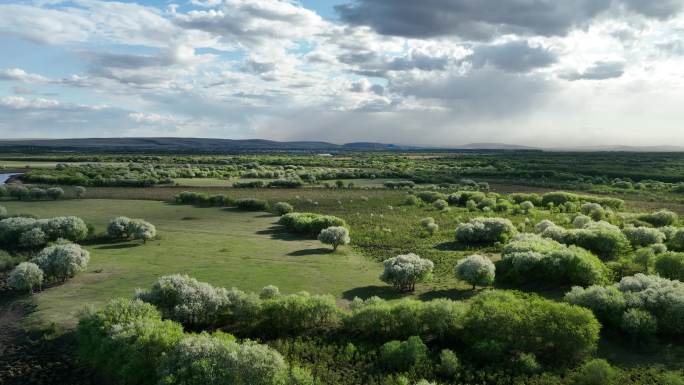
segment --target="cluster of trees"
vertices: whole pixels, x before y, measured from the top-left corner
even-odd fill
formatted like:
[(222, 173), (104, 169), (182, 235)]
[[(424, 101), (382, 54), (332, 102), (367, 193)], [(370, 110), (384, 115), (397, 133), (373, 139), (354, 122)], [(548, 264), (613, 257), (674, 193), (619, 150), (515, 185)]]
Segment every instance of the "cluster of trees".
[(43, 249), (28, 262), (22, 262), (11, 271), (8, 277), (8, 283), (14, 290), (32, 292), (36, 288), (40, 289), (44, 282), (63, 282), (73, 277), (78, 273), (86, 269), (89, 261), (89, 252), (76, 244), (63, 241), (60, 241)]
[(591, 309), (599, 320), (605, 325), (622, 331), (637, 338), (649, 337), (659, 334), (676, 337), (684, 337), (684, 283), (652, 275), (638, 274), (634, 276), (622, 278), (619, 283), (606, 286), (594, 285), (586, 288), (574, 287), (565, 295), (565, 301)]
[(307, 294), (282, 295), (272, 287), (263, 290), (261, 296), (234, 289), (215, 288), (186, 276), (172, 276), (161, 278), (149, 291), (137, 293), (137, 298), (156, 306), (163, 318), (179, 322), (191, 330), (222, 328), (247, 337), (264, 337), (268, 339), (283, 337), (345, 336), (345, 341), (353, 340), (384, 344), (392, 340), (412, 342), (393, 342), (380, 349), (380, 362), (392, 368), (404, 359), (408, 345), (422, 349), (421, 345), (451, 348), (451, 354), (458, 352), (465, 354), (479, 364), (500, 366), (528, 364), (531, 360), (538, 366), (565, 366), (582, 360), (592, 353), (596, 346), (600, 325), (589, 310), (580, 307), (545, 300), (540, 297), (512, 292), (489, 291), (476, 295), (471, 302), (460, 302), (443, 299), (426, 302), (406, 299), (394, 302), (387, 302), (376, 297), (366, 300), (354, 299), (349, 312), (337, 307), (333, 297)]
[[(0, 186), (0, 197), (7, 197), (25, 201), (30, 200), (55, 200), (62, 199), (65, 195), (65, 191), (60, 187), (51, 187), (47, 188), (33, 187), (30, 188), (20, 184), (16, 185), (13, 184), (8, 186)], [(80, 189), (75, 188), (74, 192), (77, 197), (81, 197), (85, 194), (85, 190), (81, 191)]]
[(132, 219), (124, 216), (120, 216), (111, 220), (108, 224), (106, 231), (108, 236), (113, 239), (120, 240), (138, 239), (146, 242), (156, 237), (157, 234), (155, 225), (141, 219)]
[(577, 221), (576, 225), (583, 225), (583, 228), (568, 229), (558, 226), (550, 226), (545, 229), (542, 234), (545, 238), (550, 238), (562, 243), (579, 246), (594, 253), (600, 257), (608, 260), (613, 259), (629, 249), (630, 243), (624, 233), (616, 226), (604, 221), (595, 222)]
[(561, 285), (589, 285), (606, 283), (609, 279), (609, 271), (600, 259), (587, 250), (574, 246), (566, 246), (553, 240), (544, 238), (535, 234), (520, 234), (504, 247), (501, 260), (496, 262), (497, 280), (503, 283), (512, 284), (563, 286)]
[(37, 249), (44, 246), (48, 243), (61, 239), (77, 242), (86, 239), (90, 231), (88, 225), (81, 219), (74, 216), (62, 217), (58, 217), (47, 219), (37, 219), (28, 217), (18, 216), (0, 220), (0, 247), (11, 250), (22, 249)]
[(77, 332), (81, 357), (109, 377), (127, 384), (155, 385), (212, 384), (297, 385), (313, 384), (311, 374), (303, 369), (288, 365), (280, 354), (271, 348), (248, 340), (239, 342), (231, 335), (219, 332), (212, 333), (186, 334), (179, 323), (169, 320), (163, 320), (159, 311), (153, 306), (138, 300), (119, 299), (112, 301), (99, 311), (90, 313), (80, 320)]

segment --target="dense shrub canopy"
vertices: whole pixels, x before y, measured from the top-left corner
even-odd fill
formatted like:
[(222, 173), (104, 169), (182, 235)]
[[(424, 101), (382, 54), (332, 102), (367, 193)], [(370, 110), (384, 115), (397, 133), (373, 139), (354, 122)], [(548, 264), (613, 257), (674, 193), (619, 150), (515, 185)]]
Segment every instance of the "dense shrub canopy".
[(565, 285), (589, 285), (607, 282), (608, 278), (608, 270), (598, 258), (586, 250), (573, 246), (568, 247), (550, 239), (546, 239), (534, 234), (520, 234), (504, 248), (501, 260), (496, 263), (497, 279), (504, 283), (560, 286)]
[(666, 236), (659, 230), (654, 228), (640, 227), (627, 226), (622, 230), (632, 246), (635, 248), (638, 248), (652, 245), (653, 244), (664, 243)]
[(280, 218), (278, 223), (286, 227), (288, 231), (296, 233), (312, 235), (316, 236), (324, 229), (337, 226), (348, 227), (346, 223), (343, 219), (333, 216), (310, 213), (290, 213), (284, 215)]
[(482, 244), (493, 244), (499, 242), (505, 242), (513, 236), (516, 231), (515, 227), (510, 220), (503, 218), (491, 218), (479, 217), (472, 219), (466, 223), (459, 224), (456, 229), (456, 240), (461, 243), (469, 245)]
[(79, 272), (84, 271), (87, 267), (90, 257), (89, 252), (76, 244), (70, 243), (62, 243), (47, 247), (38, 253), (31, 261), (37, 265), (43, 270), (46, 279), (51, 280), (59, 280), (63, 281), (74, 276)]
[(272, 207), (273, 213), (280, 216), (290, 213), (294, 211), (294, 209), (292, 205), (286, 202), (276, 202)]
[(626, 237), (618, 227), (603, 221), (598, 222), (593, 222), (580, 229), (567, 229), (557, 226), (553, 226), (546, 229), (542, 234), (543, 236), (568, 245), (575, 245), (588, 250), (605, 259), (611, 259), (616, 257), (629, 247), (629, 242)]
[(260, 199), (252, 198), (242, 198), (235, 201), (237, 207), (243, 210), (252, 211), (268, 211), (269, 207), (268, 202)]
[(663, 277), (684, 282), (684, 253), (678, 253), (670, 252), (662, 255), (657, 258), (655, 264), (655, 269), (658, 274)]
[(260, 314), (261, 323), (258, 329), (263, 333), (274, 336), (321, 334), (338, 329), (342, 322), (343, 313), (337, 306), (334, 297), (326, 295), (310, 295), (306, 293), (277, 296), (263, 302)]
[(637, 218), (642, 221), (650, 224), (657, 227), (670, 226), (674, 225), (678, 220), (678, 215), (672, 211), (666, 210), (661, 210), (656, 212), (648, 214), (643, 214), (638, 216)]
[(455, 274), (457, 278), (466, 282), (472, 285), (474, 290), (477, 285), (482, 286), (487, 286), (493, 284), (495, 277), (495, 265), (490, 259), (481, 255), (475, 254), (460, 260), (456, 265)]
[(387, 259), (383, 262), (384, 270), (380, 277), (382, 281), (392, 285), (398, 290), (403, 291), (413, 291), (417, 282), (425, 282), (431, 279), (434, 263), (430, 260), (421, 258), (415, 254), (407, 254)]
[(140, 239), (145, 242), (156, 237), (156, 227), (150, 223), (141, 219), (133, 219), (123, 216), (112, 219), (107, 226), (107, 233), (109, 237), (116, 239)]
[(32, 292), (34, 288), (40, 288), (42, 284), (44, 276), (43, 275), (43, 271), (36, 264), (29, 262), (22, 262), (11, 271), (8, 277), (7, 282), (11, 288), (15, 290)]
[(568, 365), (582, 360), (590, 355), (596, 348), (599, 337), (600, 324), (591, 312), (580, 307), (546, 300), (536, 296), (519, 294), (508, 292), (493, 291), (484, 293), (474, 297), (464, 320), (463, 337), (474, 358), (490, 363), (499, 362), (517, 352), (532, 354), (538, 360), (547, 364)]
[(565, 297), (568, 302), (589, 308), (606, 324), (618, 328), (623, 320), (623, 313), (630, 309), (639, 309), (649, 312), (657, 322), (657, 329), (659, 333), (680, 336), (684, 335), (684, 283), (674, 280), (641, 274), (630, 277), (624, 277), (619, 283), (608, 287), (594, 286), (587, 288), (574, 287)]

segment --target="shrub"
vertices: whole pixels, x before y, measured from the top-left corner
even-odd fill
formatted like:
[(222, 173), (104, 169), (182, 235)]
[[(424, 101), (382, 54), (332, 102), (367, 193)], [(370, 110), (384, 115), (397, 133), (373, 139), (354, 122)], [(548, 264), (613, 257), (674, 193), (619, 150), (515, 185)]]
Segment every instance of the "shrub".
[(63, 197), (65, 193), (63, 189), (59, 187), (51, 187), (46, 190), (46, 193), (48, 197), (54, 200), (55, 200), (59, 199)]
[(541, 196), (537, 194), (533, 193), (514, 193), (507, 196), (513, 203), (520, 204), (527, 201), (531, 203), (535, 206), (539, 206), (543, 205)]
[(119, 299), (111, 301), (99, 311), (87, 313), (79, 322), (76, 334), (78, 342), (79, 354), (83, 360), (89, 363), (102, 373), (125, 384), (157, 384), (157, 371), (161, 358), (170, 352), (183, 336), (183, 331), (180, 325), (171, 321), (162, 321), (159, 313), (153, 306), (137, 300)]
[(419, 337), (413, 336), (404, 341), (391, 341), (382, 345), (380, 349), (380, 361), (383, 366), (389, 370), (394, 371), (407, 371), (428, 361), (428, 348)]
[(236, 182), (235, 181), (232, 185), (233, 188), (263, 188), (266, 184), (262, 181), (258, 180), (256, 181)]
[(425, 282), (431, 279), (434, 266), (433, 262), (427, 259), (420, 258), (417, 254), (412, 254), (401, 255), (388, 259), (383, 262), (384, 270), (380, 277), (382, 281), (392, 285), (396, 289), (402, 291), (413, 291), (417, 282)]
[(452, 351), (448, 349), (444, 349), (440, 351), (439, 360), (439, 370), (444, 376), (453, 378), (461, 369), (461, 365), (457, 355)]
[(40, 289), (43, 281), (43, 271), (36, 264), (29, 262), (22, 262), (11, 271), (7, 281), (10, 287), (15, 290), (33, 292), (34, 287)]
[(120, 216), (113, 219), (108, 223), (106, 231), (108, 236), (115, 239), (126, 239), (129, 235), (128, 230), (131, 222), (130, 218), (124, 216)]
[(603, 258), (608, 259), (614, 258), (629, 247), (629, 242), (625, 236), (618, 227), (606, 222), (602, 221), (600, 222), (593, 222), (584, 228), (565, 230), (561, 228), (555, 227), (548, 228), (543, 234), (544, 237), (549, 237), (562, 243), (579, 246), (592, 252)]
[(667, 247), (673, 250), (680, 251), (684, 251), (684, 228), (663, 227), (663, 228), (658, 229), (665, 234)]
[(666, 253), (656, 259), (655, 265), (655, 269), (658, 274), (663, 277), (684, 282), (684, 253)]
[(292, 213), (294, 210), (293, 206), (286, 202), (276, 202), (272, 207), (273, 213), (279, 216), (282, 216), (289, 213)]
[(346, 223), (343, 219), (333, 216), (323, 215), (311, 213), (295, 213), (284, 214), (279, 220), (278, 223), (286, 227), (287, 230), (291, 232), (303, 234), (313, 235), (317, 236), (325, 228), (337, 226), (348, 227)]
[(20, 186), (12, 186), (8, 188), (8, 192), (9, 196), (13, 197), (20, 200), (25, 200), (29, 198), (30, 197), (30, 193), (29, 189), (24, 186), (18, 185)]
[(87, 224), (80, 218), (73, 216), (68, 216), (66, 217), (57, 217), (45, 220), (39, 220), (38, 223), (44, 232), (50, 240), (56, 240), (60, 238), (76, 242), (87, 238), (89, 231)]
[(653, 315), (647, 311), (640, 309), (633, 308), (628, 310), (623, 313), (620, 325), (620, 328), (626, 333), (638, 339), (646, 339), (656, 334), (657, 330), (657, 321)]
[(270, 181), (267, 185), (267, 187), (272, 188), (297, 188), (302, 187), (305, 185), (304, 184), (301, 180), (297, 179), (278, 179), (276, 180)]
[(493, 244), (499, 242), (505, 242), (513, 236), (516, 230), (510, 220), (502, 218), (486, 218), (480, 217), (471, 220), (467, 223), (459, 224), (456, 230), (456, 240), (461, 243), (466, 244)]
[(524, 212), (528, 212), (534, 209), (535, 207), (533, 203), (529, 201), (525, 201), (520, 203), (520, 207)]
[(34, 200), (41, 200), (47, 198), (47, 191), (41, 188), (34, 187), (29, 190), (30, 198)]
[(131, 238), (136, 239), (141, 239), (145, 243), (150, 240), (156, 237), (156, 227), (150, 223), (139, 219), (135, 219), (130, 222), (128, 232)]
[(581, 214), (575, 216), (573, 220), (572, 225), (575, 229), (580, 229), (585, 228), (590, 225), (593, 221), (589, 216)]
[(459, 191), (448, 196), (447, 199), (450, 204), (460, 206), (465, 206), (468, 201), (473, 201), (474, 205), (480, 202), (486, 198), (486, 194), (482, 192), (478, 191)]
[(575, 194), (568, 193), (562, 192), (551, 192), (542, 195), (542, 202), (541, 202), (543, 206), (548, 206), (549, 204), (553, 204), (553, 206), (560, 206), (568, 202), (579, 202), (579, 197)]
[(674, 225), (678, 220), (678, 215), (672, 211), (666, 210), (661, 210), (656, 212), (648, 214), (643, 214), (638, 216), (637, 219), (648, 223), (652, 225), (657, 227), (670, 226)]
[(589, 310), (576, 306), (550, 301), (537, 296), (510, 292), (490, 291), (475, 296), (471, 301), (470, 307), (465, 316), (462, 337), (474, 358), (490, 363), (497, 363), (516, 353), (531, 354), (549, 364), (566, 365), (583, 360), (595, 350), (599, 337), (600, 324)]
[(262, 289), (259, 295), (259, 298), (263, 300), (270, 299), (274, 298), (280, 295), (280, 293), (279, 288), (273, 285), (269, 285), (262, 288)]
[(427, 203), (433, 203), (438, 200), (445, 200), (448, 198), (442, 193), (430, 191), (424, 191), (416, 194), (417, 197), (423, 201)]
[(21, 234), (19, 238), (19, 245), (23, 248), (30, 249), (34, 249), (42, 247), (46, 245), (48, 241), (48, 237), (41, 229), (36, 227), (29, 230)]
[(621, 316), (626, 309), (640, 309), (649, 312), (657, 322), (658, 333), (670, 335), (684, 335), (684, 327), (681, 326), (684, 321), (684, 283), (655, 276), (637, 274), (631, 277), (625, 277), (617, 284), (608, 287), (594, 286), (585, 289), (579, 288), (574, 288), (566, 296), (566, 301), (590, 308), (605, 324), (615, 327), (619, 327), (622, 320)]
[(462, 259), (457, 263), (455, 271), (456, 278), (469, 283), (473, 286), (473, 291), (477, 285), (482, 286), (486, 286), (490, 285), (494, 282), (495, 274), (495, 267), (489, 258), (475, 254), (463, 259)]
[(571, 284), (588, 285), (606, 282), (608, 278), (608, 270), (598, 258), (585, 250), (574, 246), (568, 247), (552, 240), (546, 239), (534, 234), (520, 234), (506, 245), (502, 253), (502, 259), (496, 263), (497, 279), (504, 283), (523, 284), (531, 284), (564, 285)]
[(179, 322), (192, 329), (196, 329), (218, 325), (226, 320), (228, 316), (230, 301), (227, 290), (223, 288), (216, 288), (207, 283), (198, 281), (186, 275), (179, 274), (160, 277), (148, 291), (139, 290), (136, 294), (137, 298), (145, 302), (155, 305), (161, 312), (164, 317)]
[(535, 225), (535, 232), (538, 233), (543, 233), (547, 228), (551, 227), (556, 226), (555, 223), (547, 219), (544, 219)]
[(334, 297), (327, 295), (310, 295), (306, 293), (292, 295), (278, 296), (264, 302), (260, 314), (261, 322), (258, 327), (262, 334), (274, 336), (294, 336), (310, 334), (323, 334), (337, 329), (341, 326), (343, 314), (336, 304)]
[(85, 196), (86, 192), (86, 188), (82, 186), (75, 186), (74, 189), (74, 195), (78, 198), (82, 198)]
[(654, 228), (640, 227), (636, 227), (628, 226), (622, 230), (628, 240), (633, 247), (636, 248), (648, 246), (659, 243), (663, 243), (666, 237), (660, 230)]
[(424, 228), (429, 235), (433, 235), (439, 231), (439, 225), (435, 223), (430, 223), (425, 226), (424, 227)]
[(317, 239), (322, 243), (332, 245), (333, 251), (337, 250), (338, 246), (343, 245), (349, 244), (350, 240), (349, 234), (348, 230), (344, 227), (340, 226), (336, 226), (332, 227), (329, 227), (321, 231)]
[(438, 210), (444, 210), (448, 207), (448, 203), (447, 201), (442, 199), (439, 199), (433, 202), (433, 207)]
[(572, 376), (572, 385), (610, 385), (615, 383), (617, 375), (617, 371), (606, 361), (602, 359), (594, 359), (587, 362), (580, 367)]
[(54, 279), (63, 281), (74, 276), (79, 272), (84, 271), (87, 267), (89, 260), (89, 252), (76, 244), (70, 243), (65, 243), (47, 247), (40, 251), (31, 261), (40, 267), (43, 271), (46, 279), (50, 280)]
[(242, 344), (236, 343), (231, 336), (220, 334), (209, 335), (205, 333), (197, 335), (189, 335), (176, 344), (172, 351), (162, 359), (159, 371), (160, 385), (215, 384), (283, 385), (288, 375), (287, 365), (280, 354), (267, 346), (248, 341)]
[(403, 202), (404, 205), (413, 206), (419, 205), (421, 202), (421, 200), (417, 197), (414, 195), (411, 194), (407, 195)]
[(240, 209), (250, 211), (268, 211), (268, 202), (260, 199), (252, 198), (244, 198), (236, 200), (236, 206)]
[(581, 205), (580, 208), (581, 213), (591, 218), (592, 220), (597, 221), (604, 219), (606, 215), (606, 211), (600, 204), (588, 202)]
[(13, 268), (19, 263), (23, 260), (19, 257), (13, 256), (4, 250), (0, 250), (0, 272), (8, 271)]

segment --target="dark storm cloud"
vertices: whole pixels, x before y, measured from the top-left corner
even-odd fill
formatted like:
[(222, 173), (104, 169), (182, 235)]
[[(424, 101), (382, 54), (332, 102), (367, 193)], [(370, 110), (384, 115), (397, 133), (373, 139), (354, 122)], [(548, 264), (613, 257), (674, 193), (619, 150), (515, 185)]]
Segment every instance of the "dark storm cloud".
[(564, 35), (573, 27), (582, 24), (610, 7), (612, 0), (566, 0), (560, 1), (538, 0), (359, 0), (353, 3), (341, 5), (336, 8), (342, 19), (350, 24), (370, 26), (381, 34), (420, 38), (455, 35), (474, 40), (487, 40), (504, 32), (514, 32), (548, 36)]
[(564, 36), (571, 30), (585, 25), (598, 15), (616, 6), (620, 6), (648, 17), (665, 18), (673, 15), (682, 10), (682, 0), (420, 0), (357, 0), (351, 3), (337, 6), (336, 9), (343, 21), (353, 25), (368, 25), (381, 34), (414, 38), (427, 38), (443, 36), (456, 36), (472, 40), (488, 40), (505, 33), (510, 33), (549, 36)]
[(598, 61), (582, 72), (574, 72), (562, 75), (561, 78), (572, 81), (583, 80), (603, 80), (621, 77), (625, 71), (625, 63), (621, 62), (604, 62)]
[(474, 48), (474, 52), (467, 60), (471, 61), (474, 67), (479, 68), (489, 65), (508, 72), (517, 72), (524, 73), (536, 68), (546, 67), (557, 62), (558, 58), (555, 54), (544, 48), (530, 46), (528, 42), (524, 41), (515, 41), (502, 44), (490, 45), (484, 45)]

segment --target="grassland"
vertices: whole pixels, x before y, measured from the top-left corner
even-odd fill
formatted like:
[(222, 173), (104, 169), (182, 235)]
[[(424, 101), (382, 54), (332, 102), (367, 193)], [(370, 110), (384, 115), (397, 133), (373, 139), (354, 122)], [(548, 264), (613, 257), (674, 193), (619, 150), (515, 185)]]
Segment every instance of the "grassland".
[(41, 217), (64, 215), (76, 215), (93, 224), (98, 232), (102, 232), (110, 218), (120, 215), (143, 218), (156, 224), (160, 239), (144, 244), (137, 242), (86, 245), (91, 254), (91, 262), (87, 271), (62, 285), (50, 288), (32, 297), (36, 307), (29, 321), (32, 325), (53, 322), (65, 326), (73, 325), (79, 312), (87, 304), (99, 305), (117, 296), (129, 297), (137, 287), (148, 287), (162, 274), (185, 273), (218, 286), (233, 287), (255, 291), (268, 284), (278, 285), (286, 294), (304, 290), (314, 293), (330, 293), (341, 298), (358, 289), (381, 284), (377, 278), (381, 266), (345, 249), (332, 254), (317, 241), (293, 237), (282, 232), (273, 225), (277, 218), (267, 213), (249, 213), (228, 209), (181, 206), (155, 201), (89, 199), (52, 202), (4, 202), (10, 212), (28, 213)]

